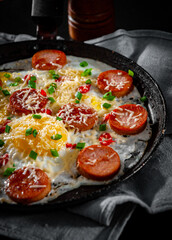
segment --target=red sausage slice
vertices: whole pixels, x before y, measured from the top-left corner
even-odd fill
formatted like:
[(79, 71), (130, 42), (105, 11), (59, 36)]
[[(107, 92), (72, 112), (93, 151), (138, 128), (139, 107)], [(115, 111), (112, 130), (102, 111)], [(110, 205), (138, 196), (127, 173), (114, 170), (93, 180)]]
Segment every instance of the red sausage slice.
[(116, 109), (115, 109), (110, 113), (109, 120), (110, 127), (117, 133), (121, 135), (132, 135), (137, 134), (144, 130), (144, 129), (146, 126), (148, 114), (145, 108), (139, 105), (131, 104), (127, 104), (121, 106)]
[(113, 148), (106, 146), (92, 145), (83, 149), (79, 154), (77, 160), (77, 168), (81, 175), (82, 175), (87, 178), (93, 179), (94, 180), (98, 180), (102, 181), (107, 180), (111, 178), (119, 171), (120, 167), (120, 158), (117, 152), (112, 149)]
[(76, 104), (70, 103), (66, 105), (65, 105), (59, 110), (58, 115), (59, 117), (63, 119), (64, 123), (66, 123), (68, 127), (76, 128), (77, 129), (81, 131), (89, 130), (90, 129), (96, 124), (98, 117), (97, 112), (92, 108), (84, 104)]
[(67, 62), (66, 56), (64, 52), (58, 50), (48, 49), (46, 50), (42, 50), (34, 54), (32, 58), (32, 66), (34, 69), (43, 70), (51, 70), (63, 67)]
[(12, 175), (11, 174), (8, 178), (5, 185), (5, 189), (7, 194), (12, 200), (16, 202), (25, 204), (41, 200), (42, 199), (50, 192), (51, 188), (50, 180), (49, 179), (46, 173), (40, 169), (28, 167), (27, 167), (16, 170)]
[(45, 97), (38, 91), (32, 88), (25, 88), (27, 89), (22, 89), (14, 92), (10, 97), (10, 109), (13, 114), (16, 114), (21, 115), (22, 113), (26, 114), (35, 113), (41, 112), (41, 109), (44, 108), (48, 101), (47, 97)]
[(97, 83), (98, 87), (102, 93), (111, 92), (113, 93), (111, 94), (119, 98), (124, 96), (131, 92), (133, 89), (133, 80), (131, 76), (129, 76), (127, 72), (120, 70), (110, 70), (103, 72), (99, 75), (97, 79)]

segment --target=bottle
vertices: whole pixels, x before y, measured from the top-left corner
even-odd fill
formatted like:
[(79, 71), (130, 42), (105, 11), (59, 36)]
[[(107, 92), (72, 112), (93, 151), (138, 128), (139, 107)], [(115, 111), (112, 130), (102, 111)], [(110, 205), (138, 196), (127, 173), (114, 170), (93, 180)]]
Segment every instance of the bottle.
[(58, 29), (58, 28), (62, 22), (63, 8), (63, 4), (64, 6), (63, 0), (33, 0), (32, 3), (32, 9), (31, 14), (33, 21), (36, 25), (36, 31), (37, 39), (41, 40), (45, 40), (47, 39), (51, 40), (55, 40), (57, 35)]
[(113, 0), (68, 0), (68, 19), (69, 33), (70, 37), (74, 40), (81, 41), (83, 41), (95, 38), (112, 32), (115, 30), (114, 11), (114, 5)]

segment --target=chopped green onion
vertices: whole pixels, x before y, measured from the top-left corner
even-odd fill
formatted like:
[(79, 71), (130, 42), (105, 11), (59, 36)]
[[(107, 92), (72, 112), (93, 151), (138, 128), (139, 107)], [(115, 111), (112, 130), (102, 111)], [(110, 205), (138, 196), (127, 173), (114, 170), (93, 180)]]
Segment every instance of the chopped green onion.
[(58, 74), (52, 74), (52, 78), (55, 79), (57, 79), (61, 76)]
[(51, 75), (55, 74), (55, 70), (49, 70), (49, 72)]
[(4, 144), (4, 142), (1, 138), (0, 140), (0, 146), (1, 148)]
[(30, 129), (26, 129), (25, 134), (25, 136), (28, 136), (32, 134), (32, 132), (33, 128), (28, 128)]
[(2, 90), (2, 87), (0, 85), (0, 90)]
[(59, 155), (56, 149), (50, 149), (51, 153), (53, 157), (58, 157)]
[(31, 153), (30, 151), (29, 157), (35, 160), (36, 160), (38, 154), (32, 150), (31, 149)]
[(22, 81), (23, 80), (19, 77), (17, 77), (13, 80), (17, 83), (18, 83)]
[(92, 83), (90, 79), (88, 79), (88, 81), (87, 79), (85, 83), (87, 84), (91, 84)]
[(9, 78), (10, 78), (11, 75), (7, 73), (6, 74), (5, 72), (4, 77)]
[(85, 143), (83, 143), (79, 142), (78, 144), (77, 142), (76, 149), (80, 149), (80, 150), (84, 148), (85, 147)]
[(3, 174), (3, 176), (7, 176), (7, 177), (11, 175), (15, 170), (15, 168), (7, 168)]
[(81, 62), (80, 65), (81, 67), (85, 67), (88, 66), (88, 63), (85, 61)]
[(101, 124), (99, 127), (99, 131), (105, 131), (106, 129), (106, 124)]
[(81, 100), (82, 96), (82, 93), (81, 92), (77, 92), (75, 96), (77, 99)]
[(11, 117), (7, 117), (8, 120), (11, 120)]
[(132, 77), (134, 77), (134, 72), (129, 69), (128, 72), (128, 74)]
[(108, 101), (113, 101), (115, 97), (115, 96), (112, 95), (112, 92), (108, 92), (103, 95), (103, 99), (110, 100)]
[(111, 107), (111, 104), (105, 103), (104, 102), (103, 107), (107, 109)]
[(33, 135), (35, 138), (38, 133), (36, 129), (34, 129), (33, 131)]
[(11, 128), (9, 125), (6, 125), (5, 130), (6, 133), (9, 133)]
[(144, 96), (140, 98), (140, 101), (145, 102), (147, 101), (147, 97), (145, 96)]
[(37, 80), (36, 77), (37, 76), (31, 76), (30, 78), (31, 79), (29, 80), (33, 82)]
[(58, 79), (60, 77), (58, 73), (57, 75), (54, 70), (49, 70), (49, 72), (52, 76), (53, 79)]
[(56, 102), (54, 98), (52, 97), (48, 97), (48, 98), (52, 104), (53, 103)]
[(91, 73), (92, 69), (92, 68), (88, 69), (84, 69), (86, 70), (82, 73), (81, 72), (81, 76), (83, 76), (83, 77), (93, 74)]
[(57, 84), (55, 83), (51, 83), (50, 86), (52, 86), (56, 89), (57, 88)]
[(41, 119), (42, 117), (42, 116), (37, 114), (33, 114), (32, 117), (35, 119)]
[(49, 94), (53, 94), (55, 91), (54, 87), (51, 85), (50, 86), (48, 89)]
[(81, 103), (79, 102), (81, 101), (76, 99), (75, 102), (77, 104)]
[(11, 83), (10, 86), (18, 86), (18, 82), (14, 82), (16, 83)]
[(28, 86), (34, 89), (36, 89), (36, 82), (31, 80), (28, 81)]
[(62, 135), (60, 134), (56, 134), (52, 136), (51, 135), (51, 139), (56, 140), (58, 140), (62, 138)]
[(10, 95), (9, 91), (7, 90), (2, 90), (3, 94), (6, 96)]
[(56, 119), (57, 120), (62, 121), (60, 120), (64, 120), (63, 119), (57, 116)]

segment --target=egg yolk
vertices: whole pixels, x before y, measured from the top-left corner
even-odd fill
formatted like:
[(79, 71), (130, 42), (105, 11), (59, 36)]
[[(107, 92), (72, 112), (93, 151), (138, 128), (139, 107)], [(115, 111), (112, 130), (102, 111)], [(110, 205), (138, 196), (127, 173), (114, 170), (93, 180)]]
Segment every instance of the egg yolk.
[(34, 119), (31, 113), (29, 115), (21, 117), (20, 119), (16, 119), (12, 121), (12, 122), (8, 124), (11, 128), (10, 133), (8, 133), (6, 143), (8, 145), (11, 143), (18, 151), (23, 153), (23, 157), (29, 156), (31, 150), (35, 152), (40, 156), (52, 156), (51, 149), (55, 149), (58, 151), (63, 148), (66, 142), (68, 137), (68, 133), (64, 126), (62, 122), (55, 119), (57, 118), (44, 114), (40, 114), (42, 119)]
[(92, 107), (96, 110), (98, 111), (102, 109), (101, 104), (102, 106), (102, 102), (100, 98), (99, 100), (99, 98), (95, 96), (91, 96), (84, 94), (82, 96), (82, 102)]

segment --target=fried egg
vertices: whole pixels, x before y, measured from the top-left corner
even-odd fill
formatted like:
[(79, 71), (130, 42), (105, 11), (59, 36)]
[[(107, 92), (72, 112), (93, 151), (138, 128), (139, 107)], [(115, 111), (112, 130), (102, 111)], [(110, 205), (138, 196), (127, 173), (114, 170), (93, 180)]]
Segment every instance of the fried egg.
[[(94, 181), (86, 178), (78, 174), (76, 166), (76, 160), (80, 149), (73, 149), (65, 147), (67, 143), (77, 144), (78, 143), (85, 143), (85, 147), (95, 144), (100, 144), (99, 139), (101, 132), (99, 127), (103, 120), (104, 116), (120, 105), (128, 103), (137, 103), (140, 98), (140, 94), (136, 88), (129, 94), (122, 98), (116, 98), (111, 101), (104, 99), (97, 87), (97, 77), (102, 72), (113, 68), (101, 62), (86, 58), (81, 58), (73, 56), (67, 56), (68, 62), (64, 67), (55, 71), (62, 79), (59, 81), (52, 78), (52, 74), (48, 71), (41, 71), (33, 69), (10, 74), (10, 78), (6, 78), (2, 72), (0, 74), (3, 78), (3, 85), (7, 91), (11, 94), (17, 90), (25, 88), (29, 85), (24, 79), (26, 75), (36, 76), (36, 89), (40, 91), (43, 89), (50, 101), (46, 104), (46, 109), (51, 109), (52, 114), (51, 116), (45, 113), (39, 113), (41, 119), (35, 119), (32, 114), (17, 116), (10, 115), (11, 121), (8, 125), (11, 131), (3, 133), (0, 137), (5, 143), (1, 149), (1, 153), (9, 153), (10, 161), (6, 167), (15, 166), (16, 169), (26, 166), (32, 166), (40, 168), (47, 173), (52, 183), (52, 189), (48, 196), (39, 202), (46, 202), (57, 197), (65, 192), (86, 184), (102, 184), (102, 182)], [(123, 174), (125, 170), (134, 166), (141, 158), (147, 146), (147, 142), (151, 136), (151, 129), (149, 123), (143, 132), (132, 136), (122, 136), (114, 133), (107, 122), (106, 127), (106, 132), (110, 133), (114, 141), (110, 146), (119, 154), (121, 162), (121, 168), (119, 172), (114, 178), (117, 178)], [(67, 129), (62, 119), (57, 119), (57, 114), (59, 110), (63, 105), (76, 102), (76, 94), (80, 86), (84, 85), (88, 79), (91, 81), (91, 88), (87, 93), (83, 93), (80, 102), (89, 106), (95, 109), (98, 115), (98, 122), (92, 129), (80, 132), (75, 129)], [(1, 97), (0, 106), (0, 124), (9, 115), (8, 108), (9, 96), (5, 96), (0, 92)], [(10, 201), (1, 189), (0, 194), (0, 201)], [(82, 76), (84, 69), (92, 69), (90, 75), (86, 76)], [(23, 66), (29, 66), (31, 59), (20, 61)], [(80, 64), (83, 61), (87, 61), (88, 67), (81, 67)], [(14, 62), (10, 65), (8, 62), (8, 66), (13, 67), (18, 66), (18, 62)], [(16, 77), (22, 79), (14, 85)], [(3, 186), (4, 177), (0, 177), (0, 182)], [(103, 107), (104, 103), (110, 104), (109, 108)], [(53, 92), (49, 91), (50, 86), (54, 86)], [(31, 152), (37, 153), (34, 160)], [(53, 156), (53, 149), (57, 154)], [(105, 184), (109, 183), (106, 180)], [(144, 105), (140, 102), (139, 104)]]

